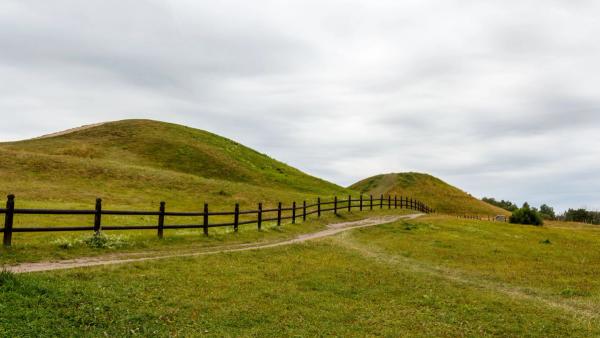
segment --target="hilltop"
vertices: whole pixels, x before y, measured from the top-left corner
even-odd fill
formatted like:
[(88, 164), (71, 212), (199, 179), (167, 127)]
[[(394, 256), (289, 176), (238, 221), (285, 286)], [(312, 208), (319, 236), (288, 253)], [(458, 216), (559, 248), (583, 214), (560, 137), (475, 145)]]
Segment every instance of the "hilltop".
[(439, 212), (454, 214), (467, 214), (492, 215), (507, 214), (507, 211), (489, 204), (477, 199), (465, 192), (431, 175), (411, 172), (412, 173), (396, 173), (377, 175), (363, 180), (354, 184), (349, 188), (365, 194), (372, 194), (377, 197), (381, 194), (388, 195), (408, 196), (418, 199), (422, 201)]
[(123, 120), (76, 128), (34, 139), (15, 142), (0, 143), (0, 193), (15, 193), (21, 201), (52, 204), (60, 204), (64, 202), (88, 203), (98, 196), (124, 206), (154, 204), (161, 199), (178, 202), (183, 207), (196, 207), (204, 201), (229, 203), (233, 200), (251, 203), (261, 200), (268, 201), (297, 199), (320, 195), (346, 194), (347, 190), (330, 182), (314, 177), (232, 140), (201, 130), (175, 124), (148, 120)]

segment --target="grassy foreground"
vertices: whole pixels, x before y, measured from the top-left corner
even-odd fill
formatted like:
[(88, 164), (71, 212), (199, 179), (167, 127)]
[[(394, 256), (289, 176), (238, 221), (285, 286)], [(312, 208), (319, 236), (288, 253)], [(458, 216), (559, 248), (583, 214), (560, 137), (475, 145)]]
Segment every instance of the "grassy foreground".
[(593, 227), (554, 224), (541, 228), (435, 216), (346, 232), (330, 238), (296, 245), (263, 250), (45, 273), (22, 275), (3, 274), (0, 279), (0, 336), (243, 336), (447, 336), (518, 336), (545, 337), (568, 336), (591, 337), (600, 335), (600, 229)]

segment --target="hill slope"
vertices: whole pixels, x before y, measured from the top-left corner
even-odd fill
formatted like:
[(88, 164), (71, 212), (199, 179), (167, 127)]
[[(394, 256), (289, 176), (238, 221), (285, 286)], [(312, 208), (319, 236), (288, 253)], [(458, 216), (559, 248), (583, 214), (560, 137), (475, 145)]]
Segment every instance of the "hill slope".
[(427, 174), (415, 173), (393, 173), (379, 175), (368, 178), (354, 184), (349, 188), (368, 194), (373, 194), (375, 197), (381, 194), (388, 195), (409, 196), (421, 200), (431, 207), (442, 213), (461, 214), (479, 214), (490, 215), (507, 214), (507, 211), (496, 207), (477, 199), (455, 187), (448, 184), (439, 179)]
[(254, 203), (259, 200), (286, 200), (317, 195), (329, 195), (346, 193), (345, 189), (334, 184), (311, 176), (233, 141), (208, 132), (179, 125), (148, 120), (125, 120), (106, 123), (30, 140), (0, 144), (0, 193), (14, 193), (22, 200), (55, 204), (67, 201), (88, 203), (96, 196), (102, 196), (122, 205), (155, 203), (161, 199), (176, 200), (184, 206), (199, 205), (204, 201), (231, 201), (235, 199)]

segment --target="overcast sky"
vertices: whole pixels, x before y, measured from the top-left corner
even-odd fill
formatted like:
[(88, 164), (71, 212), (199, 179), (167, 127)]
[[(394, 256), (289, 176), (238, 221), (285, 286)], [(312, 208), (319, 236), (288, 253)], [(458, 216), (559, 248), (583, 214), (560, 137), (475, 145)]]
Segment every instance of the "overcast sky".
[(600, 209), (600, 1), (570, 0), (469, 1), (465, 0), (291, 1), (116, 1), (4, 0), (0, 2), (0, 141), (24, 139), (89, 123), (130, 118), (150, 118), (188, 125), (229, 137), (309, 173), (343, 185), (378, 173), (414, 171), (431, 173), (479, 197), (484, 195), (537, 205), (545, 201), (560, 210), (572, 206)]

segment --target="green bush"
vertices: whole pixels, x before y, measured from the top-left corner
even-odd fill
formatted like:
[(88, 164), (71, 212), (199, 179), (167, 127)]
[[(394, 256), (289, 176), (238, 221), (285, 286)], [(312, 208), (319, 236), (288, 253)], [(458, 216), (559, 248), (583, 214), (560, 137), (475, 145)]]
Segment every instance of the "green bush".
[(522, 208), (515, 210), (512, 214), (509, 219), (510, 223), (521, 224), (526, 224), (539, 226), (543, 225), (543, 220), (541, 216), (537, 210), (530, 208), (529, 203), (524, 203)]

